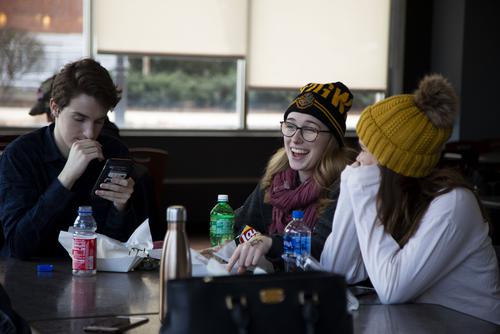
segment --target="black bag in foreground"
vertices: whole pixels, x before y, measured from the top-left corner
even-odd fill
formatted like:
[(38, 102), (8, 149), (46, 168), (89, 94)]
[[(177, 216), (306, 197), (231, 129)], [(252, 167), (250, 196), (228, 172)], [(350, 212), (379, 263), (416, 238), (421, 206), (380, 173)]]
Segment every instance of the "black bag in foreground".
[(323, 333), (352, 333), (352, 318), (346, 307), (346, 283), (342, 276), (325, 272), (300, 272), (296, 273), (280, 273), (265, 275), (226, 276), (169, 280), (167, 286), (167, 317), (160, 332), (165, 334), (196, 333), (253, 333), (257, 334), (272, 333), (302, 334)]

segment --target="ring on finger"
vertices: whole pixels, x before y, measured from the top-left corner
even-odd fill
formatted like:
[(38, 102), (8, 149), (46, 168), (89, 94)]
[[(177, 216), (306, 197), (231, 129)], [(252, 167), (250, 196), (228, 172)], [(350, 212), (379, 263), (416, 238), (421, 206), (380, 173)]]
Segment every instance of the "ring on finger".
[(262, 239), (253, 239), (251, 240), (250, 241), (250, 246), (254, 246), (258, 244), (263, 242)]

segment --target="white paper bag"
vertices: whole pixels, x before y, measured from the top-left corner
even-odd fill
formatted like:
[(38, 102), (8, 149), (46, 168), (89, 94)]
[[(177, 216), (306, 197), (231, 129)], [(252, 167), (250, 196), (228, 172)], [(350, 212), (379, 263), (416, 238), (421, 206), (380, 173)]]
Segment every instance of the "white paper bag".
[[(97, 237), (96, 247), (97, 251), (97, 256), (96, 267), (98, 271), (127, 272), (134, 269), (153, 248), (153, 244), (148, 221), (147, 219), (133, 232), (128, 241), (124, 243), (106, 236), (102, 234), (96, 233)], [(58, 239), (60, 243), (66, 250), (72, 258), (73, 232), (60, 231)]]

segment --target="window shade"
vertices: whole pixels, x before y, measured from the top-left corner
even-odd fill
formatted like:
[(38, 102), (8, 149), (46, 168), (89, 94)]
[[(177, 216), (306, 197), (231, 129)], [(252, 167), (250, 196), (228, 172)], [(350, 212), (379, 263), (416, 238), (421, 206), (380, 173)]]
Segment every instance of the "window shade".
[(95, 44), (97, 52), (121, 53), (168, 54), (178, 55), (229, 56), (243, 57), (246, 53), (247, 35), (247, 0), (98, 0), (93, 0), (93, 7)]
[(309, 82), (321, 82), (342, 81), (352, 89), (385, 90), (387, 80), (390, 0), (310, 0), (306, 2), (296, 0), (105, 0), (94, 0), (95, 44), (98, 52), (115, 53), (135, 53), (191, 56), (218, 56), (243, 57), (247, 58), (247, 85), (252, 88), (297, 88)]
[(386, 87), (389, 28), (390, 0), (352, 0), (348, 1), (334, 0), (251, 0), (250, 5), (250, 22), (248, 64), (248, 83), (250, 87), (296, 88), (310, 82), (322, 82), (343, 81), (350, 89), (367, 89), (384, 90)]

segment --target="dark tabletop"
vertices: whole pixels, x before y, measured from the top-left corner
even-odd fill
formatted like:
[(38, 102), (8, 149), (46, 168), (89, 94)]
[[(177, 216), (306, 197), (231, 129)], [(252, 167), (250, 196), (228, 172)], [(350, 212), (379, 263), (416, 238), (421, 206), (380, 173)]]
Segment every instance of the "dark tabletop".
[[(22, 261), (0, 258), (0, 281), (11, 298), (14, 309), (29, 322), (35, 333), (83, 333), (83, 327), (93, 322), (99, 317), (115, 315), (141, 315), (149, 318), (149, 322), (126, 332), (131, 334), (150, 333), (158, 333), (160, 326), (158, 317), (159, 307), (159, 271), (137, 271), (126, 273), (117, 273), (99, 272), (93, 277), (74, 277), (71, 273), (71, 264), (69, 260), (37, 261)], [(482, 320), (436, 305), (424, 304), (378, 305), (376, 295), (360, 297), (361, 304), (358, 310), (353, 312), (354, 333), (500, 333), (500, 327)], [(54, 271), (50, 273), (37, 273), (36, 266), (41, 263), (49, 263), (54, 265)]]

